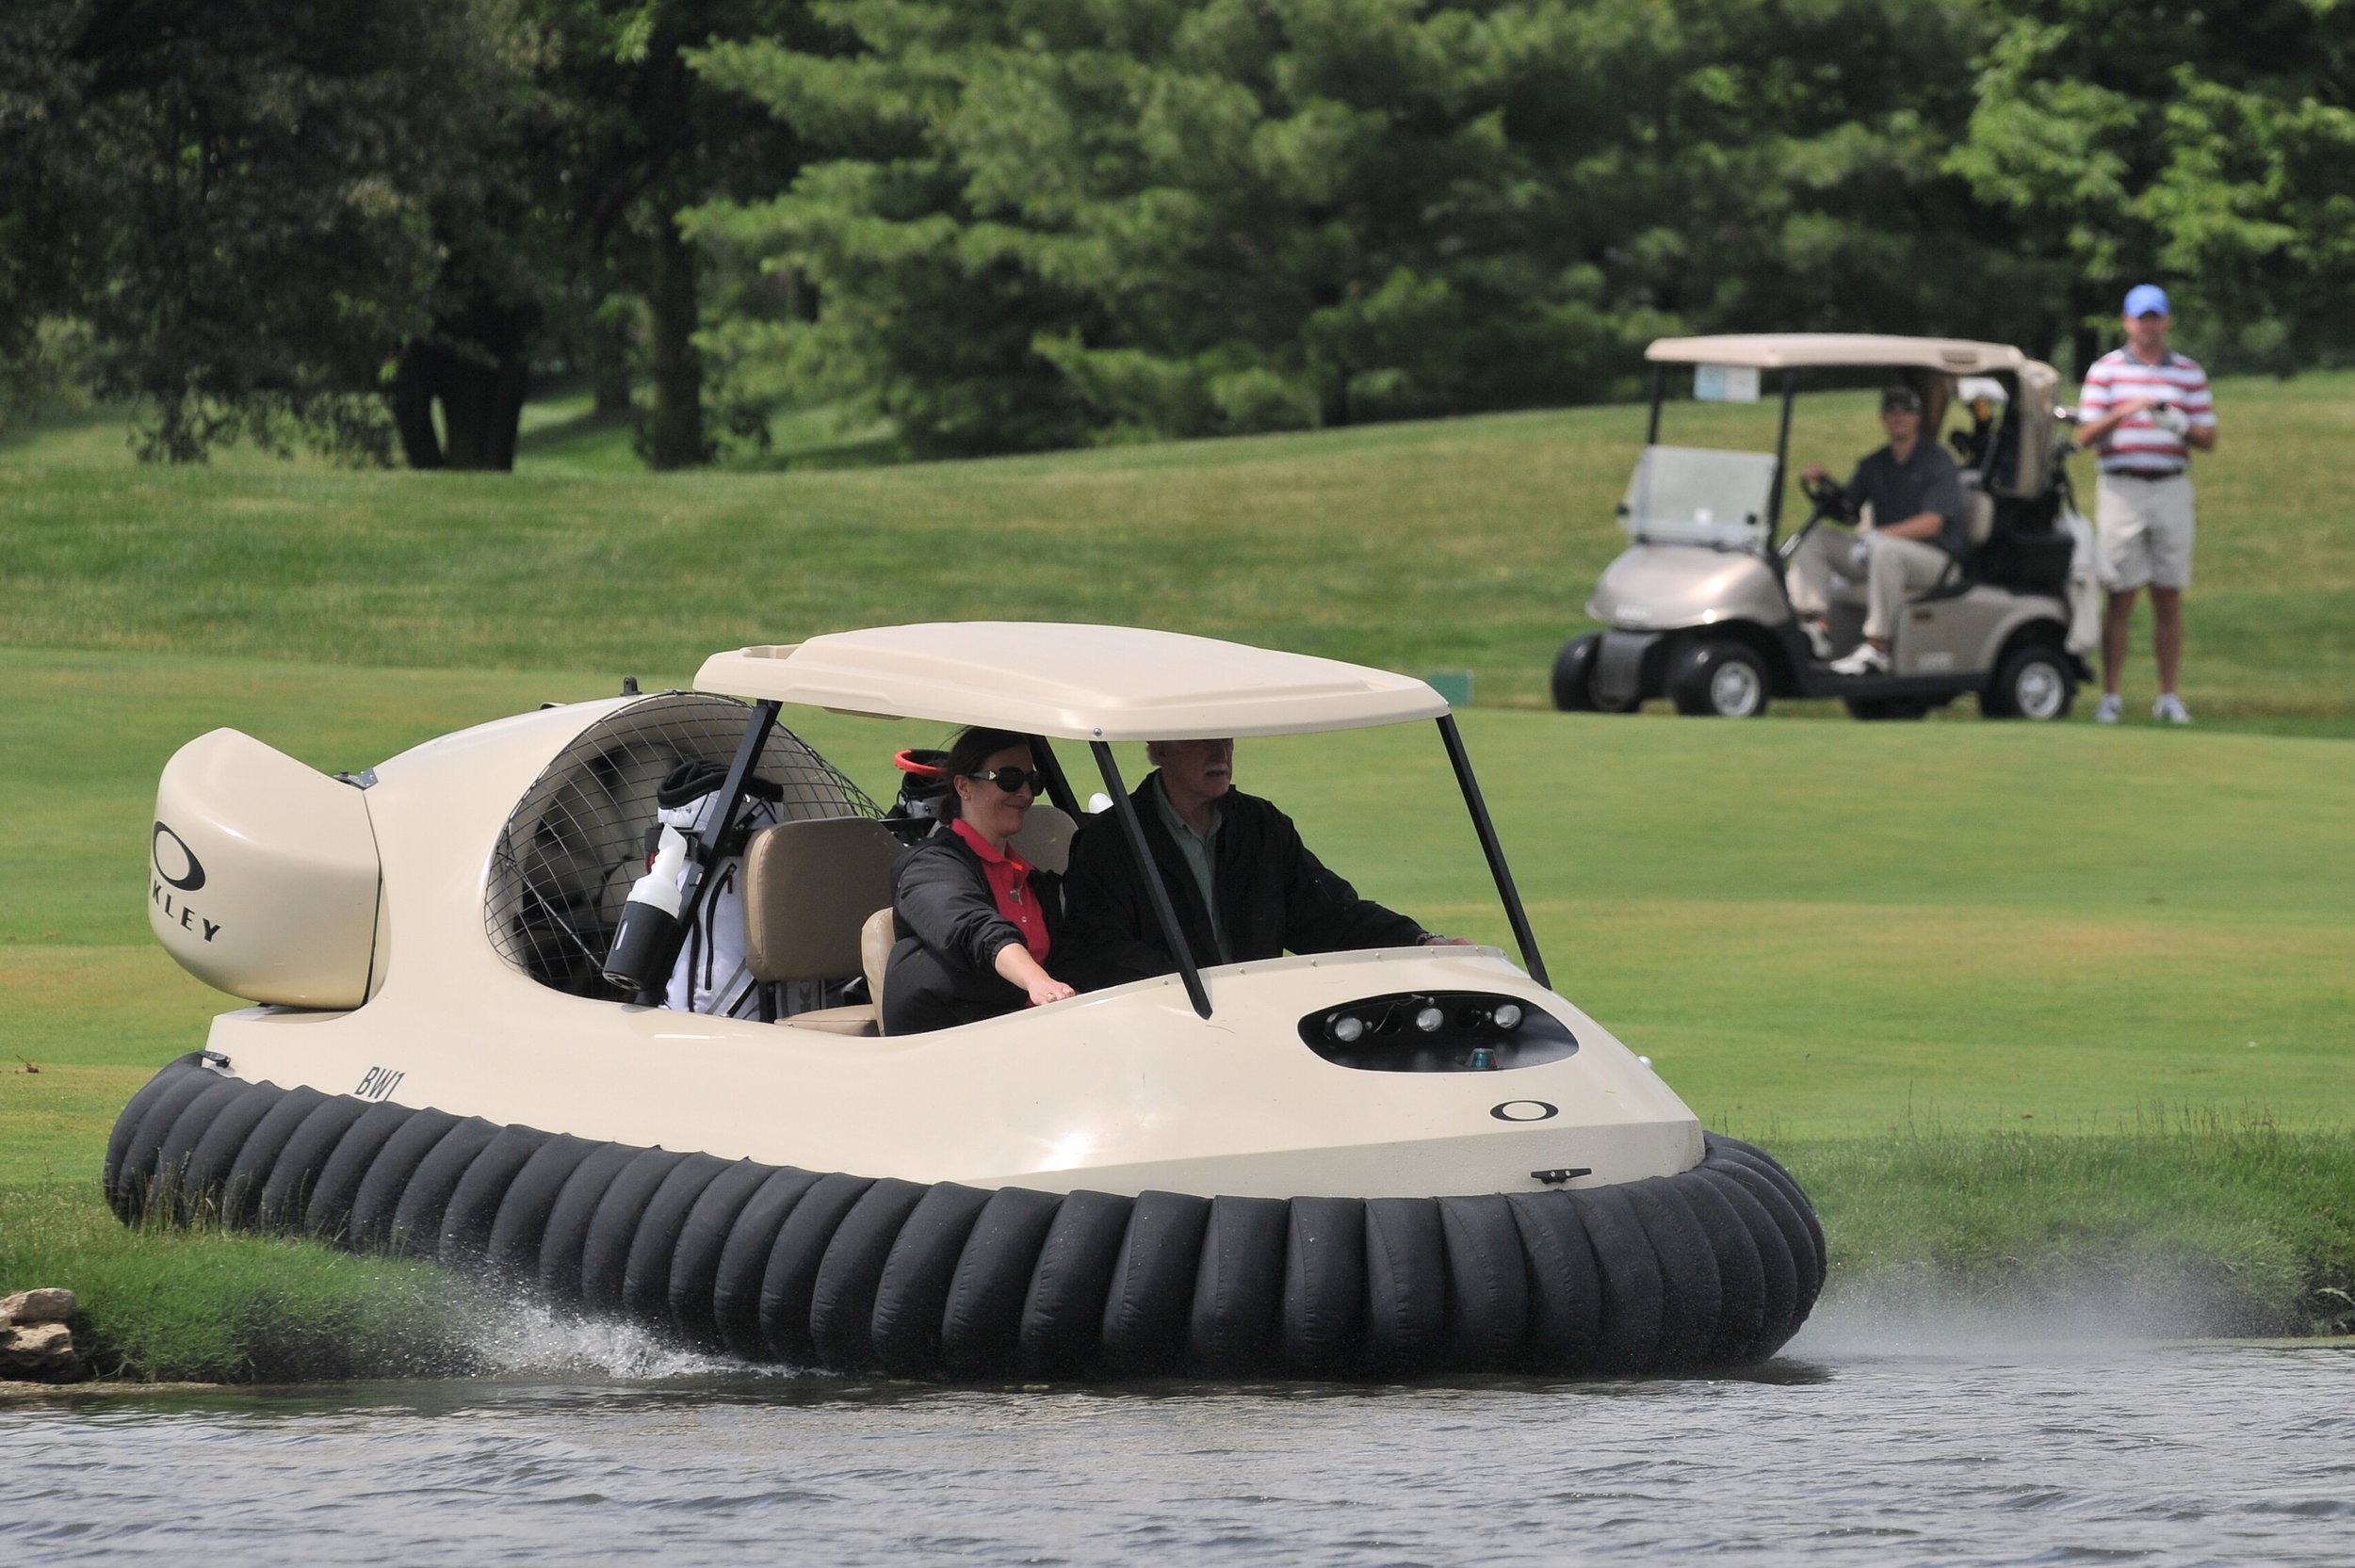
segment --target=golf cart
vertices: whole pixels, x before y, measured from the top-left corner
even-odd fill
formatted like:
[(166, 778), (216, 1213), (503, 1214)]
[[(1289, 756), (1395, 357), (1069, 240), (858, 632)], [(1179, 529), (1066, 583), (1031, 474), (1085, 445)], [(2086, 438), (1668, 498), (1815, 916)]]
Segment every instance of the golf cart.
[[(1648, 698), (1668, 697), (1683, 714), (1744, 719), (1764, 713), (1772, 697), (1840, 698), (1857, 719), (1914, 719), (1970, 691), (1988, 718), (2061, 719), (2089, 671), (2080, 655), (2090, 626), (2072, 611), (2071, 574), (2090, 567), (2064, 516), (2066, 433), (2055, 399), (2057, 373), (2009, 346), (1967, 341), (1857, 334), (1797, 333), (1658, 339), (1646, 351), (1653, 369), (1647, 439), (1617, 516), (1633, 542), (1601, 574), (1586, 612), (1611, 628), (1573, 639), (1559, 651), (1551, 684), (1558, 709), (1632, 713)], [(1961, 463), (1968, 554), (1908, 605), (1896, 628), (1888, 672), (1851, 677), (1830, 668), (1861, 642), (1865, 605), (1861, 578), (1834, 575), (1826, 649), (1794, 611), (1786, 578), (1793, 558), (1814, 529), (1858, 524), (1840, 484), (1825, 478), (1803, 486), (1811, 509), (1796, 530), (1782, 530), (1793, 409), (1806, 371), (1863, 373), (1911, 387), (1923, 403), (1922, 440), (1937, 441), (1951, 408), (1969, 415), (1946, 437)], [(1763, 375), (1778, 371), (1779, 429), (1772, 454), (1666, 445), (1659, 439), (1671, 366), (1690, 366), (1697, 400), (1757, 402)]]

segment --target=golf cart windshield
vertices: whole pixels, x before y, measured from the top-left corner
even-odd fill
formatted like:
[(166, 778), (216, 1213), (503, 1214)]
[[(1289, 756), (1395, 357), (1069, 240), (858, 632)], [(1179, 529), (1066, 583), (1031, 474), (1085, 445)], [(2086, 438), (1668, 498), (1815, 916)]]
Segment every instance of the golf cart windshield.
[(1638, 541), (1747, 548), (1761, 547), (1768, 535), (1771, 499), (1779, 470), (1775, 454), (1652, 445), (1642, 452), (1619, 511), (1621, 525)]

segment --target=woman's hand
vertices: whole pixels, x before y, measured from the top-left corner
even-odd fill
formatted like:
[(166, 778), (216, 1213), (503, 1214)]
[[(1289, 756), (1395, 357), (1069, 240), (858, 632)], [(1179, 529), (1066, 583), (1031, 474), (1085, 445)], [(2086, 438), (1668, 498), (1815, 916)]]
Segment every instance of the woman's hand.
[(1077, 994), (1074, 987), (1043, 975), (1041, 979), (1028, 987), (1028, 999), (1031, 1006), (1042, 1006), (1072, 998)]
[(993, 965), (999, 976), (1024, 991), (1030, 1006), (1042, 1006), (1070, 998), (1077, 994), (1074, 988), (1054, 978), (1030, 954), (1026, 946), (1018, 942), (1005, 944), (995, 956)]

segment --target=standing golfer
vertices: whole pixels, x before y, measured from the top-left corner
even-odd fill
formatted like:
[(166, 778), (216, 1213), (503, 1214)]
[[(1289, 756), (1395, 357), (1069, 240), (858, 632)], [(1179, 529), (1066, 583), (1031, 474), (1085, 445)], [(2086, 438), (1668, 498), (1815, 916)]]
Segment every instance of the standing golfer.
[(2097, 535), (2108, 593), (2103, 638), (2103, 693), (2095, 714), (2097, 722), (2117, 723), (2122, 711), (2120, 683), (2136, 592), (2147, 585), (2151, 591), (2161, 692), (2152, 709), (2154, 719), (2179, 724), (2191, 721), (2177, 690), (2183, 639), (2181, 594), (2189, 586), (2194, 532), (2194, 491), (2187, 473), (2190, 449), (2214, 450), (2218, 431), (2206, 376), (2198, 364), (2168, 349), (2169, 306), (2164, 290), (2147, 283), (2128, 291), (2122, 311), (2127, 346), (2099, 358), (2087, 376), (2080, 403), (2079, 443), (2099, 452)]

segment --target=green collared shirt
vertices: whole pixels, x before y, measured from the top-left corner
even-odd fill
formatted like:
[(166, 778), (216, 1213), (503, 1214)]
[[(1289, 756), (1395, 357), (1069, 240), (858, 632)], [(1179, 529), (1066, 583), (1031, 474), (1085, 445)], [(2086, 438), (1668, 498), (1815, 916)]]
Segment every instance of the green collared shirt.
[(1214, 841), (1224, 822), (1214, 806), (1210, 831), (1201, 833), (1178, 813), (1156, 773), (1153, 799), (1160, 816), (1192, 871), (1208, 913), (1220, 965), (1233, 962), (1220, 914), (1215, 890), (1215, 861)]

